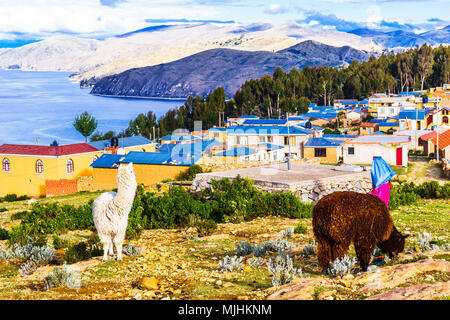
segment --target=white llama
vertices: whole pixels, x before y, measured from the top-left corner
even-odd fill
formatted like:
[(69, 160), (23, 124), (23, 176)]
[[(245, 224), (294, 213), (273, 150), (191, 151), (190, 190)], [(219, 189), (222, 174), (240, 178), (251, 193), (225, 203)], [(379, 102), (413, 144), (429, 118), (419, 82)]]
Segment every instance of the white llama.
[(117, 260), (122, 261), (122, 246), (127, 228), (128, 216), (132, 206), (137, 186), (136, 177), (133, 169), (132, 162), (127, 165), (120, 165), (117, 174), (118, 192), (106, 192), (100, 195), (93, 203), (93, 220), (104, 249), (103, 261), (108, 261), (108, 249), (110, 255), (113, 255), (113, 242), (116, 247), (117, 256)]

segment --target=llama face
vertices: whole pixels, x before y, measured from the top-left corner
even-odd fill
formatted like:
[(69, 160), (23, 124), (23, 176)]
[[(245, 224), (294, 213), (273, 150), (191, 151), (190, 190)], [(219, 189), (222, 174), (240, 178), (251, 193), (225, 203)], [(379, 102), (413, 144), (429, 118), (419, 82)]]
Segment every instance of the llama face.
[(391, 233), (390, 237), (385, 241), (379, 242), (378, 246), (382, 252), (390, 254), (397, 254), (403, 251), (405, 247), (405, 239), (409, 236), (405, 236), (400, 233), (394, 226)]
[(131, 181), (135, 182), (136, 181), (136, 177), (134, 171), (132, 162), (127, 165), (119, 165), (118, 173), (117, 177), (118, 183), (122, 180)]

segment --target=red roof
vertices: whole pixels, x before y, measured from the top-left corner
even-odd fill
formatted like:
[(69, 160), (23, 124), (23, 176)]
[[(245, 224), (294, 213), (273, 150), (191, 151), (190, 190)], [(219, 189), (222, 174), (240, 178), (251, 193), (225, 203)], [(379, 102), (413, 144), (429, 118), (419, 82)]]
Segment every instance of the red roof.
[(28, 145), (8, 144), (4, 144), (0, 146), (0, 154), (28, 155), (45, 156), (62, 156), (74, 154), (86, 153), (99, 151), (98, 149), (93, 147), (86, 143), (76, 143), (78, 144), (73, 144), (58, 146), (50, 146)]
[[(443, 150), (444, 149), (450, 145), (450, 129), (448, 130), (444, 131), (446, 132), (439, 133), (439, 146), (438, 144), (439, 149)], [(437, 141), (437, 137), (436, 136), (431, 139), (432, 143), (436, 145)]]
[(430, 139), (436, 136), (436, 131), (432, 131), (430, 132), (425, 134), (421, 136), (420, 135), (420, 139), (425, 141)]

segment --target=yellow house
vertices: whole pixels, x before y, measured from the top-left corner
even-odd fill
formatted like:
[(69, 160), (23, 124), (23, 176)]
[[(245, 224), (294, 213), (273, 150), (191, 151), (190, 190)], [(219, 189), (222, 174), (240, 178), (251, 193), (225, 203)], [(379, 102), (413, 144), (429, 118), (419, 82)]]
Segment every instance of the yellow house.
[[(76, 193), (76, 183), (70, 183), (80, 176), (87, 176), (92, 175), (92, 169), (88, 166), (101, 155), (101, 151), (85, 143), (57, 146), (20, 145), (10, 144), (4, 144), (0, 146), (0, 159), (2, 162), (2, 169), (0, 173), (0, 196), (4, 196), (7, 194), (12, 194), (34, 196), (43, 196), (51, 194), (72, 193)], [(61, 184), (51, 184), (52, 190), (47, 190), (46, 186), (48, 181), (60, 181)]]
[(222, 128), (214, 127), (208, 130), (208, 138), (210, 139), (214, 139), (223, 143), (226, 143), (227, 141), (227, 133), (226, 128)]
[(342, 155), (342, 149), (341, 145), (345, 140), (318, 137), (308, 139), (304, 146), (304, 158), (309, 159), (316, 159), (324, 163), (337, 163)]
[(136, 177), (137, 184), (143, 184), (147, 186), (153, 185), (162, 181), (170, 179), (173, 180), (181, 173), (185, 172), (190, 166), (200, 161), (203, 155), (199, 155), (195, 157), (191, 158), (183, 156), (179, 158), (171, 153), (153, 152), (131, 152), (126, 155), (108, 154), (104, 154), (90, 165), (93, 169), (93, 181), (94, 189), (99, 190), (110, 190), (118, 187), (116, 179), (117, 174), (117, 170), (120, 164), (133, 163), (133, 167)]

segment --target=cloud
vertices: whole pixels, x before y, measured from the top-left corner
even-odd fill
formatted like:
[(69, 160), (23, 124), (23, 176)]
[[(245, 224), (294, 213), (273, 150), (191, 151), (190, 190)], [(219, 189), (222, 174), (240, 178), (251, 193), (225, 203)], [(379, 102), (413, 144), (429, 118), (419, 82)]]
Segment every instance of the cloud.
[(161, 24), (168, 23), (208, 23), (229, 24), (234, 23), (237, 21), (231, 20), (218, 20), (198, 19), (166, 19), (162, 18), (164, 19), (146, 19), (145, 21), (149, 23), (155, 24), (156, 23), (163, 23)]
[(100, 4), (104, 6), (115, 7), (119, 4), (124, 2), (127, 0), (100, 0)]
[(288, 9), (287, 8), (282, 6), (279, 4), (270, 4), (269, 6), (265, 8), (264, 12), (268, 14), (281, 14), (286, 13)]

